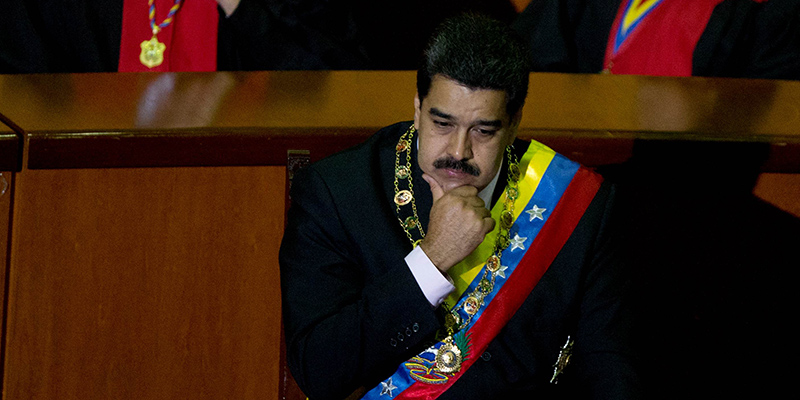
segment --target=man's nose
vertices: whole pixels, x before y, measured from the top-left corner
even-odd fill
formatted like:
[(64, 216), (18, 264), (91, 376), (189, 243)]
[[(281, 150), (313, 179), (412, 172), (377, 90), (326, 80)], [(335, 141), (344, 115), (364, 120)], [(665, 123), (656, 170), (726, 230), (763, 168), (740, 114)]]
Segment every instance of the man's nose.
[(459, 160), (472, 159), (473, 155), (471, 145), (471, 138), (467, 129), (460, 129), (452, 135), (451, 135), (449, 143), (448, 152), (454, 159)]

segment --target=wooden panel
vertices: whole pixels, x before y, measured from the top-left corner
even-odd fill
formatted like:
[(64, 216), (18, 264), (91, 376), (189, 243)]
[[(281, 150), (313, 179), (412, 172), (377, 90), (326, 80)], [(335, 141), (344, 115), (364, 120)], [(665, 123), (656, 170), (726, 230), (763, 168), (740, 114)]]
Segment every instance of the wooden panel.
[(9, 171), (19, 171), (21, 167), (21, 146), (23, 136), (21, 130), (7, 118), (0, 113), (0, 171), (4, 170)]
[(277, 254), (284, 222), (284, 168), (276, 167), (200, 168), (28, 171), (18, 174), (11, 262), (5, 368), (5, 399), (262, 399), (278, 397), (280, 302)]
[[(2, 291), (3, 306), (0, 312), (2, 331), (0, 331), (0, 363), (4, 360), (5, 349), (6, 315), (5, 299), (7, 298), (7, 278), (10, 252), (9, 252), (11, 220), (11, 213), (13, 201), (13, 183), (14, 174), (9, 171), (0, 172), (0, 287)], [(0, 364), (0, 376), (2, 376), (3, 365)]]

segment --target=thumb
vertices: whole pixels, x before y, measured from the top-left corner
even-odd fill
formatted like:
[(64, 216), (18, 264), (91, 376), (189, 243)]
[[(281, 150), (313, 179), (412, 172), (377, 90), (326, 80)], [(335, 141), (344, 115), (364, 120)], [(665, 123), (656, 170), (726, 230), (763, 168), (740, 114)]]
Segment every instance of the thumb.
[(433, 201), (436, 201), (444, 195), (444, 191), (440, 184), (431, 176), (427, 174), (423, 173), (422, 178), (429, 184), (433, 197)]

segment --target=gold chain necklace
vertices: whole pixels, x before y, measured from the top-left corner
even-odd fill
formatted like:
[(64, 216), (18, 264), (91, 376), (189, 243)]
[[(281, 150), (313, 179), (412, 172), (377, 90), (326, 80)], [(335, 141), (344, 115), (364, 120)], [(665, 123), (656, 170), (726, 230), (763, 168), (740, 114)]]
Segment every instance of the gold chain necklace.
[[(512, 151), (512, 146), (507, 146), (506, 151), (509, 164), (506, 188), (504, 192), (503, 207), (499, 222), (500, 228), (492, 254), (487, 259), (482, 270), (482, 276), (477, 286), (454, 308), (448, 311), (445, 317), (445, 329), (443, 343), (436, 352), (436, 371), (451, 374), (459, 371), (463, 361), (467, 359), (469, 347), (469, 338), (455, 334), (468, 325), (472, 319), (484, 305), (484, 300), (493, 290), (497, 276), (504, 278), (506, 267), (501, 265), (501, 253), (510, 245), (509, 231), (514, 219), (514, 203), (519, 194), (518, 183), (520, 176), (519, 163)], [(414, 247), (418, 245), (425, 235), (419, 220), (414, 198), (411, 170), (411, 147), (415, 130), (413, 123), (400, 138), (396, 147), (395, 174), (394, 181), (396, 210), (400, 224)], [(411, 215), (404, 218), (402, 212), (406, 210), (405, 206), (411, 204)], [(459, 313), (462, 309), (467, 316), (466, 320), (462, 319)], [(405, 164), (401, 164), (401, 154), (405, 155)], [(406, 188), (401, 190), (401, 183)]]
[[(396, 212), (401, 226), (405, 232), (413, 247), (416, 247), (425, 236), (424, 231), (418, 217), (417, 208), (414, 199), (411, 160), (411, 147), (413, 143), (413, 138), (416, 131), (413, 123), (409, 128), (400, 138), (396, 147), (396, 155), (394, 175), (394, 186), (395, 192), (394, 201), (396, 205)], [(408, 209), (402, 207), (410, 204), (411, 214), (403, 218), (403, 213)], [(401, 154), (405, 154), (405, 164), (401, 164)], [(404, 189), (401, 189), (401, 182)]]

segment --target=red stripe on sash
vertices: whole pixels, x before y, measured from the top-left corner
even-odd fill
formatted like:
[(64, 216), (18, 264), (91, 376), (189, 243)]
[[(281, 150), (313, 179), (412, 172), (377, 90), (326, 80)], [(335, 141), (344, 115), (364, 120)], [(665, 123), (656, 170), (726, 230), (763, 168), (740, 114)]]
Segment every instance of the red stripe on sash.
[(583, 167), (580, 167), (534, 242), (529, 247), (512, 276), (498, 292), (494, 300), (488, 304), (482, 315), (469, 330), (471, 346), (469, 358), (462, 364), (462, 370), (442, 385), (434, 385), (415, 383), (396, 396), (395, 399), (434, 399), (451, 387), (476, 361), (529, 295), (555, 258), (574, 230), (599, 189), (602, 179), (599, 175)]

